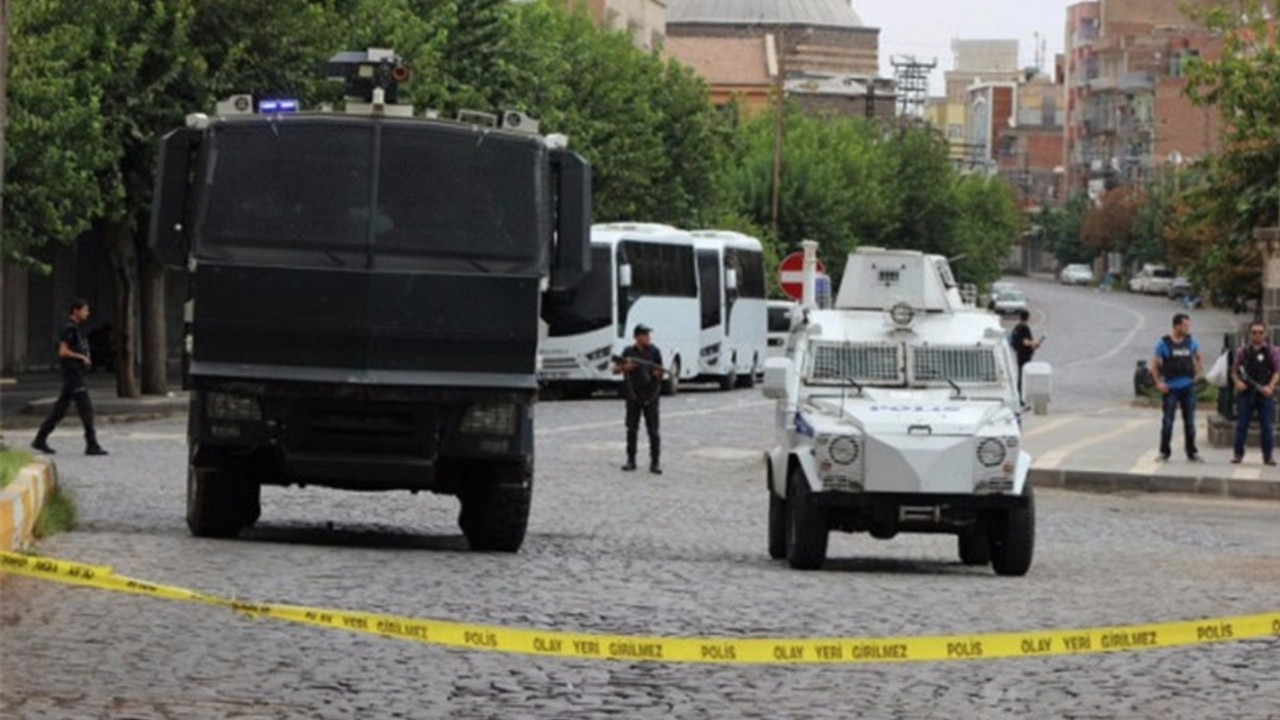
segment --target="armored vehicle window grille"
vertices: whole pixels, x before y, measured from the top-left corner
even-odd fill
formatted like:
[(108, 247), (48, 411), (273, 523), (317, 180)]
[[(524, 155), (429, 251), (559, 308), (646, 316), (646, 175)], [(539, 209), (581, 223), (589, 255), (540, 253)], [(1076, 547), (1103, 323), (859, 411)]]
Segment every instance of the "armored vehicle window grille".
[(958, 383), (981, 383), (992, 384), (998, 381), (996, 358), (992, 347), (983, 346), (929, 345), (911, 347), (913, 376), (915, 380), (924, 382), (952, 380)]
[(893, 343), (847, 343), (819, 342), (814, 345), (808, 375), (811, 381), (832, 381), (844, 379), (873, 383), (903, 383), (901, 356), (901, 346)]

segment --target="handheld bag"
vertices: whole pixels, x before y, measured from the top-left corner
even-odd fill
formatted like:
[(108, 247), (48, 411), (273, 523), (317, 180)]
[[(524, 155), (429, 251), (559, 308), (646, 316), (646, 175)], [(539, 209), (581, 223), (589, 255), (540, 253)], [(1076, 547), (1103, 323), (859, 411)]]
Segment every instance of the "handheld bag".
[(1213, 364), (1210, 369), (1206, 374), (1206, 379), (1213, 385), (1220, 388), (1224, 388), (1230, 383), (1230, 361), (1231, 351), (1224, 350)]

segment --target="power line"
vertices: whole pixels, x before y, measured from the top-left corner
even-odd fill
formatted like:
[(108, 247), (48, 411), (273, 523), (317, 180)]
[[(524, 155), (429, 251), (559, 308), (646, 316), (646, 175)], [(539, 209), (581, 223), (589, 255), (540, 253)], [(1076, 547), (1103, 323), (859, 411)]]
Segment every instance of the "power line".
[(937, 66), (937, 60), (927, 63), (920, 61), (913, 54), (904, 56), (892, 56), (891, 63), (894, 68), (898, 96), (899, 115), (905, 117), (910, 116), (921, 117), (928, 97), (929, 75)]

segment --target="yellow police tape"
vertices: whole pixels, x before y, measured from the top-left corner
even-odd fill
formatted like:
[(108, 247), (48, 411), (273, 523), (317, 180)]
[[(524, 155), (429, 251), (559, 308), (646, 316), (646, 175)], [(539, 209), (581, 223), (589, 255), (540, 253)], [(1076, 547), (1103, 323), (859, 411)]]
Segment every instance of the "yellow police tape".
[(579, 658), (669, 662), (823, 664), (925, 661), (1071, 655), (1145, 649), (1268, 638), (1280, 645), (1280, 611), (1200, 620), (1081, 629), (929, 636), (810, 638), (686, 638), (606, 635), (520, 629), (371, 613), (267, 603), (251, 603), (116, 575), (110, 567), (0, 551), (0, 571), (89, 587), (222, 606), (251, 617), (263, 617), (446, 646), (501, 652)]

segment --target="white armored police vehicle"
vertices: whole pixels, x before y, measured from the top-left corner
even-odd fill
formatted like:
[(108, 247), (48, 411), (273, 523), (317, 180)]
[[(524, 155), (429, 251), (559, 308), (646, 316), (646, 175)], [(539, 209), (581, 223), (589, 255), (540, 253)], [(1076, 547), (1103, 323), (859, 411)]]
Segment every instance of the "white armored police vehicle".
[(945, 258), (914, 251), (860, 248), (849, 257), (834, 309), (818, 310), (813, 300), (814, 243), (806, 243), (805, 303), (794, 312), (788, 356), (767, 362), (764, 394), (777, 402), (778, 445), (766, 453), (769, 512), (769, 553), (776, 559), (785, 557), (795, 569), (815, 569), (824, 564), (830, 531), (865, 532), (885, 540), (901, 532), (957, 534), (960, 559), (968, 565), (991, 564), (999, 575), (1024, 575), (1031, 565), (1034, 540), (1034, 501), (1027, 477), (1031, 459), (1021, 448), (1017, 366), (997, 317), (964, 301)]

